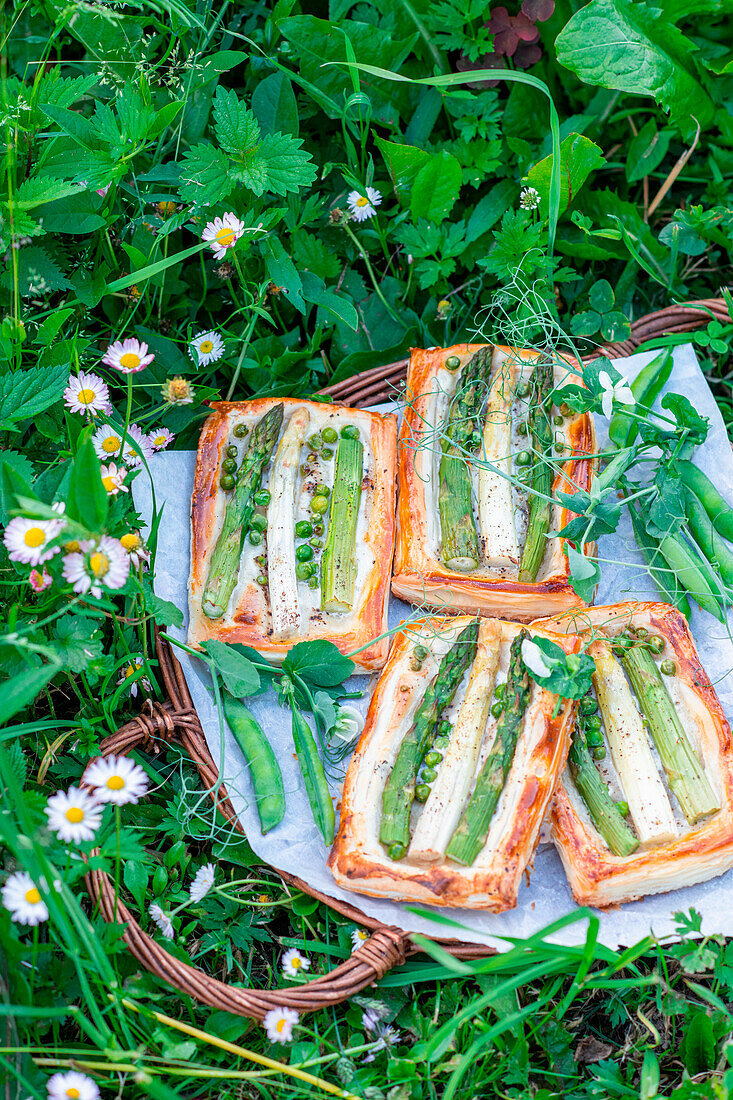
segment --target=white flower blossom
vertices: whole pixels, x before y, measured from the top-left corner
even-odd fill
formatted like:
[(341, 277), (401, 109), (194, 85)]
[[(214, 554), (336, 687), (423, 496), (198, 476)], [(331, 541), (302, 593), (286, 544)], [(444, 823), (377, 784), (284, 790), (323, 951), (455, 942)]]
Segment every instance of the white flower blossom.
[(105, 535), (96, 542), (92, 540), (86, 540), (79, 544), (79, 550), (67, 554), (63, 559), (62, 572), (65, 580), (72, 585), (75, 592), (82, 595), (88, 592), (97, 599), (101, 599), (103, 586), (114, 591), (124, 586), (129, 573), (130, 559), (118, 540)]
[(366, 195), (355, 189), (348, 194), (347, 201), (349, 211), (354, 220), (360, 222), (367, 220), (376, 214), (376, 207), (381, 204), (382, 196), (378, 190), (372, 187), (366, 187)]
[(293, 1027), (298, 1024), (299, 1016), (296, 1011), (287, 1007), (278, 1007), (270, 1010), (264, 1017), (263, 1025), (271, 1041), (281, 1043), (289, 1042), (292, 1038)]
[(523, 188), (520, 194), (520, 208), (527, 210), (533, 210), (540, 206), (541, 197), (538, 191), (534, 187)]
[(196, 334), (189, 345), (189, 354), (192, 359), (197, 360), (200, 366), (206, 366), (219, 360), (224, 352), (224, 343), (220, 335), (214, 330)]
[(99, 1100), (100, 1092), (96, 1083), (88, 1076), (72, 1070), (67, 1072), (54, 1074), (47, 1082), (48, 1100)]
[(215, 258), (219, 260), (224, 258), (228, 249), (233, 248), (244, 233), (246, 229), (245, 223), (238, 219), (233, 212), (227, 212), (221, 217), (217, 217), (206, 225), (202, 233), (202, 240), (208, 242), (213, 251)]
[(610, 419), (613, 412), (613, 406), (615, 402), (630, 406), (635, 405), (635, 397), (626, 379), (620, 378), (618, 382), (614, 383), (609, 373), (603, 370), (599, 372), (598, 379), (602, 389), (602, 410), (605, 417)]
[(94, 795), (99, 801), (110, 802), (120, 805), (137, 802), (146, 793), (148, 786), (148, 778), (143, 769), (127, 756), (109, 756), (96, 758), (88, 766), (84, 774), (84, 781), (94, 789)]
[(136, 568), (148, 563), (150, 559), (150, 552), (146, 546), (139, 531), (130, 531), (120, 537), (120, 543), (128, 555), (131, 564)]
[(22, 924), (34, 926), (48, 919), (49, 913), (37, 887), (29, 875), (24, 872), (17, 872), (10, 875), (0, 890), (0, 897), (4, 906), (10, 913), (12, 921)]
[(66, 843), (91, 841), (94, 837), (101, 822), (102, 808), (98, 801), (87, 791), (72, 786), (66, 792), (60, 791), (49, 798), (45, 810), (48, 820), (48, 828), (55, 833), (61, 841)]
[(148, 435), (148, 439), (155, 452), (168, 448), (166, 447), (175, 440), (175, 435), (168, 428), (163, 427), (152, 430)]
[(169, 915), (165, 913), (158, 903), (154, 902), (149, 906), (149, 913), (151, 918), (160, 930), (165, 938), (171, 940), (175, 937), (175, 932), (173, 924)]
[(118, 686), (125, 685), (129, 680), (130, 694), (133, 698), (137, 696), (140, 685), (148, 693), (151, 689), (151, 683), (148, 677), (144, 675), (140, 676), (136, 675), (144, 668), (144, 659), (142, 653), (131, 658), (130, 662), (123, 668), (121, 675), (117, 681)]
[(109, 496), (116, 496), (120, 491), (127, 492), (130, 491), (124, 482), (127, 471), (124, 467), (118, 467), (115, 463), (107, 465), (102, 464), (100, 470), (102, 482), (106, 491)]
[(107, 385), (97, 374), (80, 371), (78, 375), (70, 374), (68, 385), (63, 395), (64, 402), (71, 412), (84, 414), (89, 412), (93, 415), (100, 411), (106, 411), (110, 410), (109, 390)]
[(297, 948), (290, 948), (284, 955), (282, 961), (282, 969), (285, 977), (297, 977), (301, 972), (310, 968), (310, 960), (299, 952)]
[(115, 341), (108, 347), (101, 361), (108, 366), (118, 370), (125, 374), (134, 373), (145, 369), (155, 358), (154, 353), (148, 354), (148, 345), (134, 338), (128, 338), (122, 341)]
[(212, 888), (214, 883), (216, 867), (212, 862), (200, 867), (196, 873), (189, 889), (189, 899), (193, 902), (197, 902), (201, 900), (209, 893)]
[(20, 516), (11, 520), (5, 529), (3, 540), (11, 560), (35, 566), (48, 560), (60, 551), (60, 547), (49, 547), (49, 543), (58, 535), (64, 525), (62, 521), (33, 519)]
[(357, 950), (369, 939), (370, 933), (367, 929), (359, 928), (353, 930), (351, 934), (352, 948), (352, 953)]

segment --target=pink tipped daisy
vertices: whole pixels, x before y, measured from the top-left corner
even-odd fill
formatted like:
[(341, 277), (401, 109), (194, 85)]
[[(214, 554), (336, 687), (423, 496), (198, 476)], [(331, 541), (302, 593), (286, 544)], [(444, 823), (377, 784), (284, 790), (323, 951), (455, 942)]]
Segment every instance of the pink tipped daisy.
[(93, 415), (100, 411), (107, 411), (110, 406), (108, 385), (96, 374), (81, 371), (78, 375), (70, 374), (69, 383), (64, 393), (64, 402), (71, 412), (84, 414), (89, 413)]
[(360, 222), (368, 219), (376, 214), (376, 207), (381, 204), (382, 198), (381, 193), (376, 189), (372, 187), (366, 187), (366, 195), (357, 190), (350, 192), (347, 199), (350, 214), (355, 220)]
[(29, 575), (28, 582), (35, 593), (41, 593), (53, 583), (53, 578), (44, 567), (43, 571), (34, 568)]
[(113, 463), (101, 466), (101, 474), (102, 482), (106, 491), (109, 496), (116, 496), (120, 491), (125, 492), (129, 491), (128, 487), (124, 485), (124, 479), (127, 472), (124, 467), (119, 467)]
[(49, 559), (59, 552), (59, 547), (49, 547), (49, 543), (57, 536), (64, 525), (60, 520), (46, 520), (17, 517), (9, 522), (4, 532), (3, 539), (11, 560), (35, 566)]
[(144, 564), (148, 563), (150, 559), (150, 552), (146, 546), (139, 531), (130, 531), (120, 537), (120, 542), (129, 557), (131, 565), (137, 568)]
[(175, 435), (168, 428), (162, 427), (149, 432), (148, 440), (155, 451), (159, 451), (167, 448), (169, 444), (174, 441)]
[(139, 341), (135, 338), (128, 338), (122, 341), (116, 341), (110, 345), (102, 359), (103, 363), (126, 374), (141, 371), (151, 363), (155, 357), (153, 353), (148, 354), (148, 345)]
[(153, 447), (148, 437), (137, 424), (130, 424), (127, 430), (124, 449), (122, 456), (124, 462), (131, 467), (139, 467), (143, 461), (150, 461), (154, 452)]
[(202, 240), (209, 243), (217, 260), (223, 259), (228, 249), (233, 248), (246, 229), (245, 224), (232, 212), (227, 212), (221, 217), (217, 217), (206, 225), (202, 233)]
[(80, 549), (67, 554), (63, 559), (62, 572), (65, 580), (72, 585), (75, 592), (81, 595), (89, 593), (97, 599), (101, 599), (103, 587), (113, 590), (123, 587), (129, 574), (130, 562), (129, 558), (119, 541), (105, 535), (96, 542), (88, 540), (80, 544)]

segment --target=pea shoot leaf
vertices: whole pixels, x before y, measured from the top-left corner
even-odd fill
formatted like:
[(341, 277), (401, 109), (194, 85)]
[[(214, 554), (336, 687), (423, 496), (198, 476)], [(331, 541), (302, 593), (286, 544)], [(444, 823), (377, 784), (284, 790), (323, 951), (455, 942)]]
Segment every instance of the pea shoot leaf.
[(231, 646), (214, 639), (210, 639), (201, 644), (202, 649), (212, 661), (215, 668), (221, 675), (226, 688), (234, 698), (256, 694), (260, 689), (260, 678), (257, 670), (249, 659)]
[[(526, 657), (526, 641), (522, 648), (523, 660), (530, 674), (538, 685), (564, 698), (575, 699), (582, 697), (590, 689), (595, 663), (587, 653), (567, 654), (556, 642), (536, 634), (531, 641), (540, 651), (535, 660), (528, 660), (529, 652)], [(543, 665), (548, 674), (543, 674)]]
[(339, 685), (354, 672), (355, 664), (351, 659), (342, 655), (334, 643), (323, 639), (318, 639), (313, 641), (297, 643), (290, 651), (283, 663), (283, 669), (290, 674), (296, 674), (309, 683), (322, 687), (334, 687)]
[(592, 602), (596, 586), (600, 579), (601, 573), (600, 568), (595, 559), (582, 553), (573, 547), (570, 543), (565, 543), (565, 550), (570, 566), (570, 583), (577, 595), (586, 602)]

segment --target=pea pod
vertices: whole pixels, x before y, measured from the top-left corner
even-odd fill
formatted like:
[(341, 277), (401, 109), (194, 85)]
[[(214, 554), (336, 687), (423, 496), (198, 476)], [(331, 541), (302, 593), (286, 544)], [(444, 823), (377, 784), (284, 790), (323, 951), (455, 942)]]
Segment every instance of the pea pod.
[(223, 708), (226, 720), (249, 768), (256, 801), (257, 810), (263, 835), (283, 820), (286, 808), (282, 773), (273, 749), (260, 726), (244, 704), (225, 692)]
[(700, 606), (721, 622), (726, 621), (722, 605), (727, 599), (724, 592), (718, 585), (708, 563), (703, 559), (677, 534), (669, 534), (660, 540), (659, 547), (661, 554), (678, 579)]
[(695, 464), (688, 460), (680, 460), (677, 465), (677, 471), (680, 475), (683, 483), (699, 500), (713, 524), (716, 531), (727, 539), (733, 542), (733, 508), (726, 502), (710, 479)]
[(692, 536), (710, 563), (715, 565), (726, 584), (733, 584), (733, 553), (728, 545), (718, 532), (698, 497), (688, 489), (685, 489), (685, 505), (688, 524)]
[(629, 504), (628, 508), (637, 545), (641, 551), (648, 566), (652, 578), (664, 601), (676, 606), (689, 620), (690, 606), (682, 585), (675, 572), (668, 568), (661, 554), (659, 541), (646, 530), (640, 513), (635, 504)]
[[(636, 402), (646, 408), (651, 408), (671, 373), (673, 362), (671, 351), (665, 350), (642, 369), (630, 385), (631, 390)], [(626, 412), (618, 411), (612, 416), (609, 427), (609, 438), (618, 448), (630, 447), (638, 433), (638, 426), (636, 420)]]
[(310, 726), (294, 704), (291, 695), (290, 700), (292, 715), (292, 733), (294, 745), (305, 783), (306, 789), (314, 819), (327, 846), (333, 842), (335, 823), (335, 816), (333, 803), (328, 787), (321, 759)]

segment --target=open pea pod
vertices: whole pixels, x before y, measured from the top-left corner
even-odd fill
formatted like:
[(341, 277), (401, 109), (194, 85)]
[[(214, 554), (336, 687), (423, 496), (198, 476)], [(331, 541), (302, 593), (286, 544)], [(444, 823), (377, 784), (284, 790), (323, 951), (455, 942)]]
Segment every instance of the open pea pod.
[[(669, 378), (673, 365), (672, 353), (667, 348), (642, 369), (630, 385), (636, 403), (650, 409)], [(617, 411), (611, 419), (609, 427), (609, 438), (618, 448), (630, 447), (638, 433), (637, 421), (627, 412)]]

